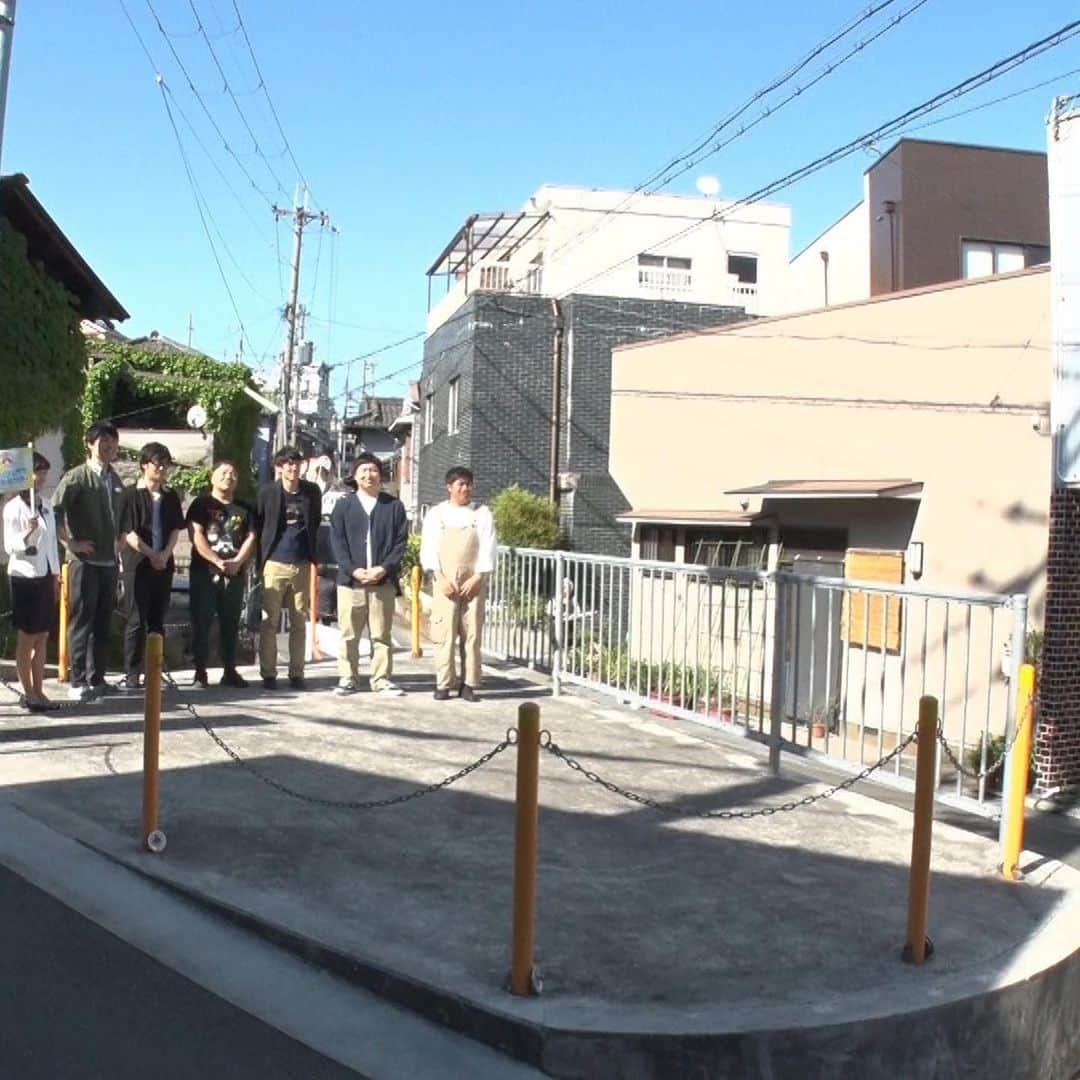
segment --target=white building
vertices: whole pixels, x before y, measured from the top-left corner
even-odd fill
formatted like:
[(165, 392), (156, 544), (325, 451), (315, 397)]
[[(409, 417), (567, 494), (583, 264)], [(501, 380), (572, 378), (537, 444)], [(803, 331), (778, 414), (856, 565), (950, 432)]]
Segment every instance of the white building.
[[(477, 290), (561, 297), (571, 293), (741, 306), (752, 315), (769, 315), (784, 310), (791, 210), (785, 205), (762, 203), (737, 207), (732, 200), (544, 185), (519, 210), (470, 215), (429, 269), (428, 333), (435, 331)], [(445, 279), (446, 295), (433, 297), (429, 282), (436, 277)]]

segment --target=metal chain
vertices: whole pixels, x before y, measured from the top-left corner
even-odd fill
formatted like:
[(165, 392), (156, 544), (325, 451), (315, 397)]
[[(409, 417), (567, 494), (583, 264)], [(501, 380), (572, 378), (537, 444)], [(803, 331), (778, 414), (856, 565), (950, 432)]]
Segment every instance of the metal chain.
[[(330, 808), (357, 810), (369, 810), (399, 805), (449, 787), (488, 763), (517, 742), (517, 728), (509, 728), (504, 739), (474, 761), (444, 779), (406, 793), (388, 798), (369, 800), (335, 800), (312, 795), (293, 789), (271, 777), (246, 760), (216, 732), (210, 723), (200, 715), (192, 703), (182, 700), (174, 706), (180, 711), (189, 713), (203, 728), (210, 737), (233, 762), (266, 785), (289, 797), (314, 805)], [(163, 679), (170, 687), (183, 695), (184, 691), (167, 672), (163, 672)]]
[(731, 810), (695, 811), (660, 802), (620, 786), (599, 776), (562, 750), (551, 738), (550, 732), (543, 730), (540, 736), (541, 747), (564, 763), (572, 770), (580, 773), (589, 781), (620, 797), (662, 813), (688, 818), (728, 820), (766, 817), (808, 806), (830, 797), (840, 791), (850, 788), (890, 762), (916, 740), (917, 732), (912, 732), (890, 752), (872, 765), (822, 792), (780, 804), (750, 809), (744, 808)]
[[(953, 751), (944, 733), (942, 721), (939, 716), (937, 724), (937, 738), (943, 749), (947, 758), (958, 773), (965, 778), (978, 781), (991, 777), (1000, 771), (1004, 766), (1006, 759), (1017, 739), (1021, 725), (1016, 725), (1011, 737), (1003, 748), (1001, 754), (994, 763), (985, 769), (977, 771), (966, 768), (957, 757)], [(1032, 707), (1034, 716), (1035, 703), (1033, 700)]]

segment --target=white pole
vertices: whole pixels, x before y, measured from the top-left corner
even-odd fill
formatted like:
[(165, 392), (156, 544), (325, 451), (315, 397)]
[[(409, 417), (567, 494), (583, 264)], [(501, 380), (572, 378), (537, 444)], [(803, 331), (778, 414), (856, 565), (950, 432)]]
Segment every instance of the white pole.
[(11, 54), (13, 46), (16, 0), (0, 0), (0, 161), (2, 161), (2, 150)]

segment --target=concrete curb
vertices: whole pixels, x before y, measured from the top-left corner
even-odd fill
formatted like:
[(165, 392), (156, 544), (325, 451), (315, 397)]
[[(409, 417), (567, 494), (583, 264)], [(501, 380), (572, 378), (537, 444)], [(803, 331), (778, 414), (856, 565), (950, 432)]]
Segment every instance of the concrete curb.
[(862, 1080), (894, 1080), (895, 1076), (999, 1075), (1018, 1080), (1070, 1080), (1080, 1057), (1080, 1032), (1070, 1006), (1080, 999), (1080, 948), (1043, 969), (1004, 986), (913, 1012), (814, 1026), (809, 1016), (807, 1026), (755, 1030), (702, 1032), (699, 1017), (684, 1030), (640, 1032), (610, 1024), (607, 1028), (567, 1028), (516, 1015), (467, 998), (358, 955), (346, 953), (207, 894), (167, 874), (84, 840), (84, 846), (286, 951), (383, 998), (555, 1076), (584, 1080), (605, 1076), (636, 1078), (749, 1077), (831, 1080), (839, 1075), (856, 1075)]

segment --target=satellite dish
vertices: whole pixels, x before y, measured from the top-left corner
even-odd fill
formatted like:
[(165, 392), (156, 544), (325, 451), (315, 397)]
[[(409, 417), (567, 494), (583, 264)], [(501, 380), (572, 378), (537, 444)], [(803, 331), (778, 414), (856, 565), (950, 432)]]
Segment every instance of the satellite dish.
[(719, 193), (721, 185), (717, 177), (710, 175), (703, 175), (697, 179), (696, 184), (697, 189), (703, 196), (710, 197), (714, 197)]
[(199, 404), (195, 404), (187, 411), (186, 418), (188, 426), (193, 429), (201, 429), (205, 426), (207, 419), (207, 414), (205, 409)]

